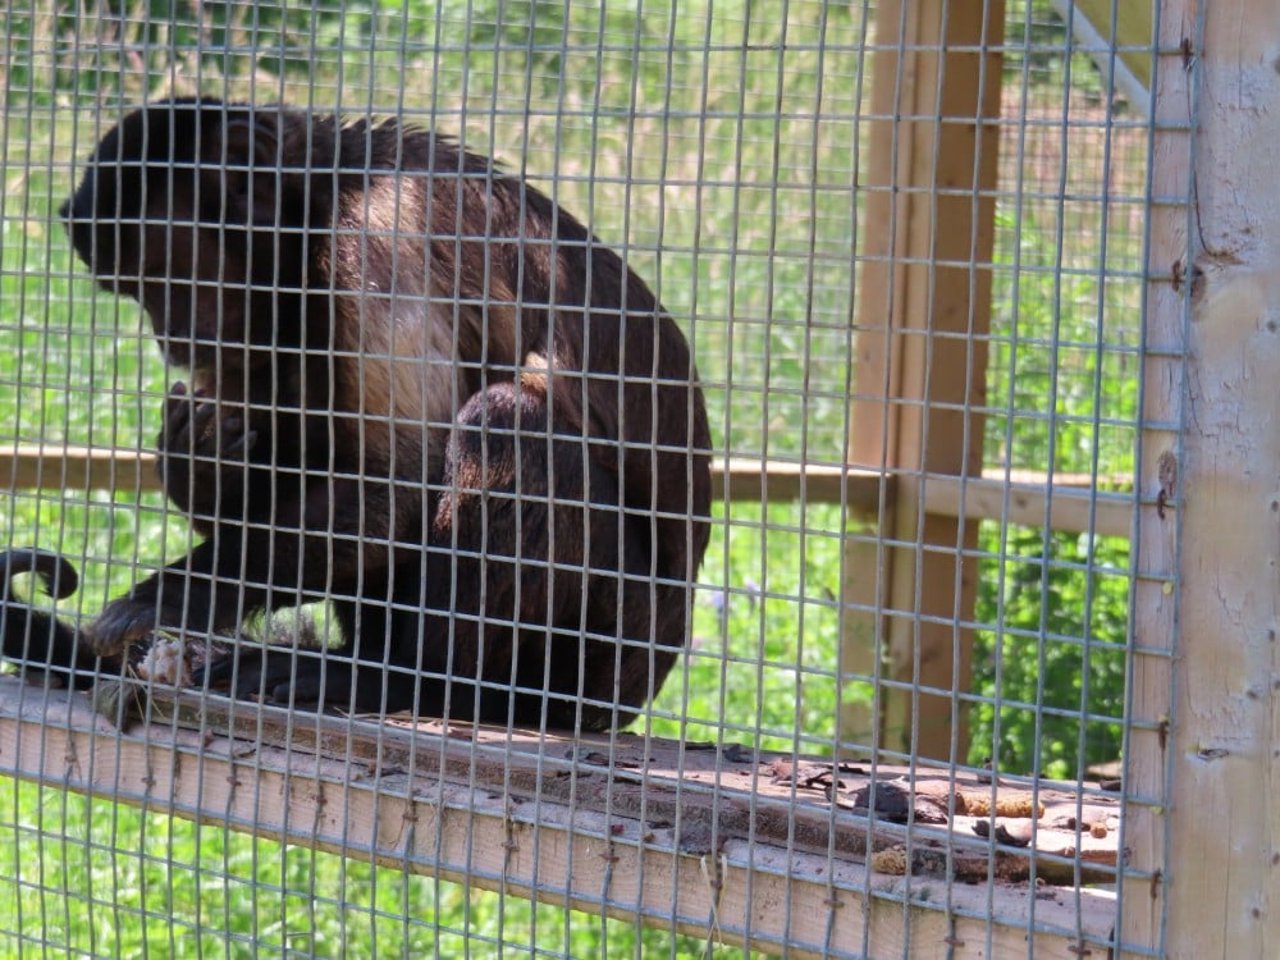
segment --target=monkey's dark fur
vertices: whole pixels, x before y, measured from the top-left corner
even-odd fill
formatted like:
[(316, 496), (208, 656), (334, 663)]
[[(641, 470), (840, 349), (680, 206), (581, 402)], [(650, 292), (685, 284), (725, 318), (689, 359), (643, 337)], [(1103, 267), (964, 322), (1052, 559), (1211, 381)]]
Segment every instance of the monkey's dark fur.
[(191, 369), (192, 387), (174, 386), (159, 443), (166, 492), (206, 539), (187, 556), (109, 605), (86, 632), (98, 652), (110, 653), (157, 627), (228, 631), (252, 614), (323, 597), (332, 599), (344, 640), (336, 656), (303, 659), (286, 650), (246, 651), (211, 668), (211, 678), (236, 692), (373, 711), (412, 708), (423, 714), (533, 723), (600, 729), (628, 721), (661, 685), (685, 640), (690, 587), (708, 543), (710, 437), (704, 403), (686, 339), (643, 282), (579, 222), (534, 188), (430, 131), (390, 121), (347, 123), (282, 107), (251, 107), (201, 99), (158, 104), (129, 115), (101, 141), (74, 196), (63, 208), (76, 250), (105, 287), (140, 301), (170, 362)]
[(15, 661), (33, 660), (50, 668), (70, 686), (82, 688), (88, 683), (83, 671), (93, 670), (94, 656), (83, 639), (78, 641), (76, 630), (46, 613), (14, 599), (12, 593), (12, 578), (23, 573), (35, 573), (48, 596), (64, 600), (77, 590), (79, 579), (76, 570), (68, 561), (50, 552), (29, 548), (17, 548), (0, 553), (0, 620), (3, 657)]

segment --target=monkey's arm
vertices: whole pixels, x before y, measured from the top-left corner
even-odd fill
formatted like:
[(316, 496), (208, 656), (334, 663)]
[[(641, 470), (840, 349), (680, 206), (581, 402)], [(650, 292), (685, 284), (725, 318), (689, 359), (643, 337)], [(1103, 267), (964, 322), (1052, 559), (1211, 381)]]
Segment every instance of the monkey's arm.
[(215, 523), (210, 537), (181, 559), (138, 584), (127, 596), (111, 602), (87, 631), (97, 652), (109, 653), (159, 627), (206, 632), (232, 630), (250, 614), (328, 596), (355, 596), (362, 580), (378, 576), (389, 568), (395, 544), (423, 544), (424, 489), (420, 480), (396, 482), (342, 474), (339, 469), (333, 477), (311, 478), (304, 503), (278, 498), (267, 515), (238, 522)]

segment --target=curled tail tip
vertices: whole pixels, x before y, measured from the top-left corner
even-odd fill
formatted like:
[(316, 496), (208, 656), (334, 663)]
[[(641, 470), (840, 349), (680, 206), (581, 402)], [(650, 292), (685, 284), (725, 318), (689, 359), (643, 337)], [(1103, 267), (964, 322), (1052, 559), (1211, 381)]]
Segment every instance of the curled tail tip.
[(76, 628), (54, 616), (51, 612), (37, 609), (26, 602), (12, 598), (11, 583), (13, 576), (26, 573), (38, 575), (44, 592), (57, 599), (65, 599), (75, 592), (79, 584), (78, 572), (70, 562), (53, 552), (27, 547), (0, 552), (0, 613), (3, 632), (0, 636), (0, 655), (10, 661), (43, 670), (52, 669), (66, 685), (76, 689), (84, 688), (88, 682), (76, 672), (93, 669), (93, 659)]
[(66, 599), (78, 589), (79, 581), (78, 572), (68, 560), (53, 552), (31, 547), (9, 549), (0, 554), (0, 602), (9, 599), (12, 576), (24, 573), (34, 573), (40, 578), (44, 591), (56, 599)]

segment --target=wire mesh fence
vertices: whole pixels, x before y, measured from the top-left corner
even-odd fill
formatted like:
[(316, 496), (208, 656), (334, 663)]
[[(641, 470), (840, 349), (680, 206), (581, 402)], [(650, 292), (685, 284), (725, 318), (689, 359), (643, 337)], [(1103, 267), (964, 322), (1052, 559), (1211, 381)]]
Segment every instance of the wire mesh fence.
[[(1155, 4), (1135, 19), (1112, 4), (759, 2), (583, 5), (519, 0), (79, 5), (31, 0), (3, 13), (0, 235), (0, 450), (4, 656), (22, 676), (0, 689), (0, 837), (0, 942), (15, 953), (49, 947), (80, 955), (673, 955), (798, 949), (832, 957), (1035, 948), (1042, 941), (1099, 951), (1114, 942), (1118, 885), (1150, 876), (1121, 857), (1120, 763), (1131, 724), (1133, 556), (1152, 160)], [(8, 581), (47, 573), (48, 604)]]

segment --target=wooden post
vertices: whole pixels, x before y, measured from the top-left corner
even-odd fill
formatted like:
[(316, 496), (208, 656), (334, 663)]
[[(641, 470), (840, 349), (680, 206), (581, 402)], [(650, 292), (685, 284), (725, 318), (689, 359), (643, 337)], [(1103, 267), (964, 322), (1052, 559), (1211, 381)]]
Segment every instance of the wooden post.
[(970, 685), (971, 632), (955, 624), (972, 617), (976, 591), (973, 566), (960, 553), (976, 546), (977, 522), (922, 513), (926, 473), (981, 477), (983, 417), (971, 410), (984, 402), (997, 170), (998, 129), (983, 121), (1000, 115), (1001, 61), (997, 48), (1003, 43), (1004, 0), (965, 4), (937, 0), (895, 1), (878, 4), (872, 81), (870, 149), (863, 186), (866, 191), (851, 446), (853, 464), (883, 469), (895, 477), (896, 497), (880, 523), (886, 543), (869, 571), (863, 550), (851, 545), (846, 558), (846, 597), (854, 597), (877, 572), (883, 615), (851, 613), (847, 622), (845, 663), (858, 662), (857, 637), (868, 633), (887, 640), (892, 680), (923, 689), (884, 688), (884, 727), (876, 747), (944, 759), (967, 750), (967, 715), (955, 697)]
[(1280, 942), (1280, 714), (1280, 398), (1280, 192), (1275, 159), (1280, 135), (1280, 23), (1273, 0), (1163, 0), (1155, 116), (1160, 124), (1153, 162), (1153, 211), (1145, 382), (1142, 492), (1148, 501), (1163, 493), (1166, 507), (1146, 506), (1140, 512), (1133, 680), (1124, 846), (1132, 852), (1128, 865), (1151, 876), (1128, 879), (1120, 888), (1123, 946), (1162, 948), (1172, 958), (1273, 957)]

